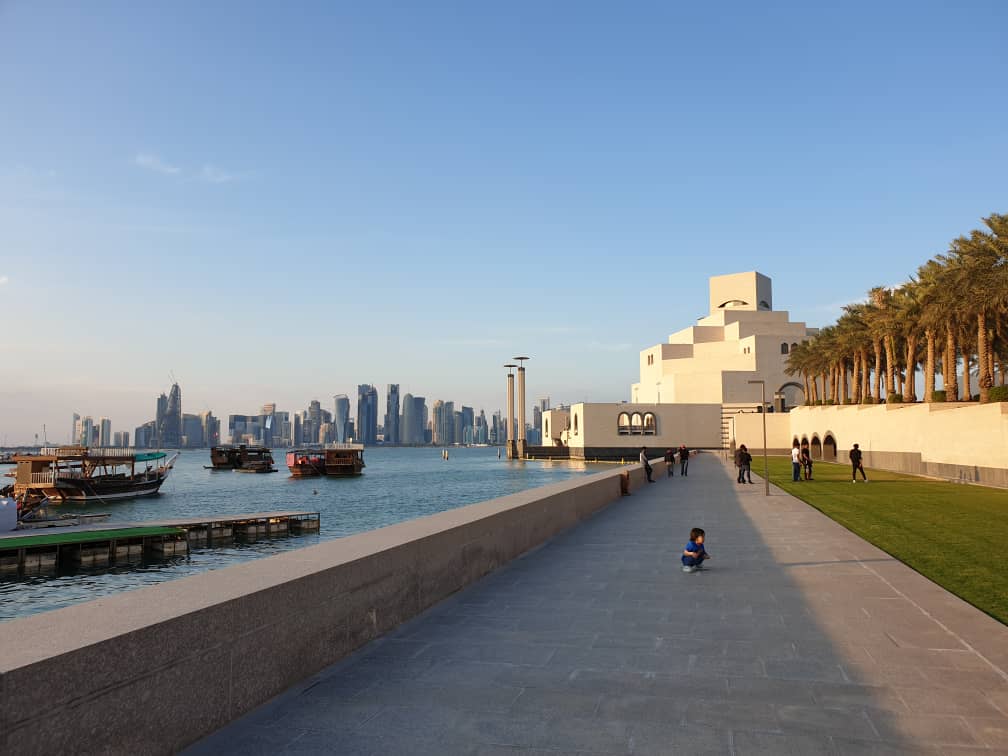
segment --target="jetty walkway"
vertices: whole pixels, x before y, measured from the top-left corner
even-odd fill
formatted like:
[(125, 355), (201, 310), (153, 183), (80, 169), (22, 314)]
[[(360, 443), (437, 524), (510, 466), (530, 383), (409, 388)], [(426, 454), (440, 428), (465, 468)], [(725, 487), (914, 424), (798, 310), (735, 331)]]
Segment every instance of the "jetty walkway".
[[(1008, 753), (1008, 629), (779, 489), (765, 498), (762, 484), (738, 486), (732, 470), (713, 454), (691, 459), (689, 477), (662, 478), (450, 598), (190, 748), (188, 754), (322, 753), (361, 754), (669, 753), (782, 754)], [(693, 526), (705, 527), (712, 560), (703, 572), (683, 574), (678, 557)]]

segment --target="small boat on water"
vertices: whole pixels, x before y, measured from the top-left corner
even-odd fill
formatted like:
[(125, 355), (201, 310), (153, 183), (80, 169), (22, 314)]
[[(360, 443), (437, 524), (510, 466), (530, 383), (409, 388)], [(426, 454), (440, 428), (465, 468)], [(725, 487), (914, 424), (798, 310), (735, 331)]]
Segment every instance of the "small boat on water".
[(211, 465), (206, 469), (221, 470), (232, 470), (240, 472), (261, 473), (277, 472), (271, 450), (267, 447), (257, 446), (247, 446), (243, 444), (237, 446), (229, 445), (211, 447)]
[(37, 454), (17, 455), (12, 495), (19, 500), (46, 497), (54, 504), (69, 502), (81, 503), (102, 502), (156, 495), (174, 466), (178, 453), (170, 457), (164, 452), (138, 452), (132, 449), (114, 448), (92, 448), (80, 446), (44, 447)]
[(360, 444), (344, 443), (332, 443), (321, 449), (301, 449), (288, 452), (286, 456), (287, 465), (292, 477), (347, 476), (360, 475), (365, 465), (363, 458), (364, 445)]

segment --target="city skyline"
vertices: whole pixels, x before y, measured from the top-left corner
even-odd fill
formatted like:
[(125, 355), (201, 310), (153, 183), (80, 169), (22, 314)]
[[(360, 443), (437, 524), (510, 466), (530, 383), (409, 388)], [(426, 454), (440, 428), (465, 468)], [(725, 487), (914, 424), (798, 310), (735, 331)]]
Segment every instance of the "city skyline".
[[(333, 395), (334, 413), (322, 408), (320, 400), (309, 400), (306, 410), (278, 410), (275, 402), (263, 404), (259, 414), (223, 413), (217, 417), (209, 410), (196, 414), (183, 412), (181, 387), (176, 383), (156, 398), (155, 418), (125, 431), (114, 430), (110, 417), (101, 416), (96, 423), (92, 415), (72, 414), (72, 427), (65, 439), (44, 433), (29, 441), (17, 442), (1, 439), (0, 447), (10, 447), (55, 444), (125, 447), (203, 448), (228, 443), (256, 443), (282, 447), (352, 440), (364, 442), (354, 434), (355, 416), (349, 414), (349, 400), (345, 394)], [(376, 434), (385, 445), (470, 444), (502, 443), (506, 432), (501, 410), (493, 410), (489, 421), (484, 407), (478, 413), (471, 407), (460, 405), (460, 411), (454, 411), (454, 401), (435, 400), (434, 405), (450, 408), (454, 416), (427, 420), (431, 410), (424, 397), (406, 393), (402, 398), (401, 412), (395, 416), (393, 436), (389, 436), (388, 411)], [(532, 422), (526, 422), (527, 431), (532, 432), (541, 428), (541, 410), (550, 408), (551, 398), (542, 396), (533, 403)], [(170, 404), (177, 414), (179, 432), (169, 428), (167, 439), (178, 443), (161, 443)], [(390, 396), (399, 401), (398, 384), (389, 384), (385, 394), (388, 407)], [(324, 441), (317, 437), (320, 430), (329, 432)], [(371, 385), (363, 384), (358, 389), (375, 389)], [(309, 429), (302, 427), (306, 420), (310, 420)], [(378, 442), (376, 438), (365, 442), (372, 445)], [(222, 431), (222, 418), (226, 418), (227, 424)], [(275, 423), (271, 428), (267, 418)], [(399, 435), (399, 427), (406, 429)]]
[(226, 4), (110, 3), (0, 3), (0, 84), (7, 113), (0, 142), (0, 289), (9, 325), (0, 331), (0, 352), (10, 366), (0, 384), (0, 437), (29, 443), (42, 426), (64, 428), (73, 411), (138, 423), (150, 420), (149, 396), (169, 389), (172, 370), (186, 389), (189, 412), (254, 410), (267, 400), (289, 408), (344, 391), (355, 406), (361, 380), (399, 383), (401, 392), (491, 409), (504, 405), (504, 364), (512, 354), (530, 354), (529, 391), (571, 402), (628, 400), (635, 354), (704, 313), (707, 276), (756, 269), (773, 278), (784, 310), (813, 328), (828, 324), (874, 285), (892, 286), (981, 217), (1008, 208), (1003, 138), (1008, 102), (996, 96), (1008, 70), (1000, 33), (1008, 7), (983, 0), (948, 7), (907, 3), (646, 5), (623, 9), (600, 3), (423, 4), (396, 8), (308, 3), (296, 11)]

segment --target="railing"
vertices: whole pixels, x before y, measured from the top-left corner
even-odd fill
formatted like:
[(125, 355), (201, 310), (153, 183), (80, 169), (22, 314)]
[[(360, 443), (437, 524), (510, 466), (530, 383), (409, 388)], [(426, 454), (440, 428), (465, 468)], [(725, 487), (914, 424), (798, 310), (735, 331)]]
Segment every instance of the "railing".
[(101, 457), (124, 458), (133, 456), (137, 451), (133, 448), (99, 447), (62, 446), (64, 447), (44, 447), (40, 449), (40, 455), (47, 456), (58, 456), (62, 457), (79, 456), (86, 454), (92, 457)]
[(51, 484), (54, 482), (52, 470), (45, 472), (39, 472), (31, 473), (31, 477), (30, 484)]
[(341, 442), (332, 442), (326, 444), (324, 448), (329, 449), (363, 450), (365, 445), (360, 444)]

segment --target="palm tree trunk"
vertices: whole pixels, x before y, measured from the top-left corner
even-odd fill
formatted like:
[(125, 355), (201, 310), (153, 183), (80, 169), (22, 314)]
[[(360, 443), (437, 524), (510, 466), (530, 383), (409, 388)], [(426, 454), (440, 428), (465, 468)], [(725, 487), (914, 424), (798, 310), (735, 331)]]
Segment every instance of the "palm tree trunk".
[(887, 396), (896, 392), (896, 374), (895, 347), (893, 337), (890, 335), (885, 335), (886, 366), (886, 388)]
[(860, 403), (860, 390), (861, 386), (860, 375), (860, 355), (859, 351), (855, 350), (853, 356), (853, 364), (851, 380), (852, 388), (852, 401), (855, 405)]
[(873, 345), (875, 360), (875, 369), (873, 383), (872, 394), (876, 404), (880, 402), (881, 397), (880, 395), (881, 371), (882, 345), (880, 339), (873, 339)]
[(848, 404), (848, 375), (845, 360), (841, 360), (837, 367), (840, 380), (840, 395), (838, 403), (841, 404)]
[(917, 334), (911, 333), (907, 335), (906, 352), (906, 376), (903, 388), (903, 400), (907, 403), (916, 401), (915, 388), (916, 356)]
[(802, 373), (804, 382), (805, 394), (805, 404), (808, 405), (812, 403), (812, 399), (811, 395), (809, 375), (808, 373)]
[(963, 349), (963, 374), (962, 378), (963, 390), (963, 401), (972, 401), (970, 368), (971, 364), (971, 352), (966, 348)]
[(981, 403), (989, 403), (989, 390), (994, 381), (988, 371), (989, 366), (988, 353), (988, 343), (985, 311), (981, 310), (977, 315), (977, 343), (979, 398)]
[(999, 362), (999, 383), (1002, 387), (1006, 385), (1006, 368), (1008, 368), (1008, 364), (1004, 362)]
[(955, 336), (955, 332), (952, 326), (949, 326), (946, 331), (946, 359), (943, 365), (943, 385), (946, 392), (946, 401), (958, 401), (957, 354), (957, 349)]
[(865, 402), (870, 395), (871, 388), (870, 384), (871, 374), (868, 357), (868, 350), (865, 346), (860, 349), (861, 357), (862, 375), (861, 401)]
[(924, 401), (928, 403), (932, 401), (935, 384), (936, 368), (936, 336), (933, 329), (926, 329), (925, 333), (927, 341), (927, 354), (924, 378), (925, 378)]
[(821, 372), (822, 384), (822, 393), (821, 398), (825, 404), (827, 397), (827, 392), (828, 380), (826, 371)]

